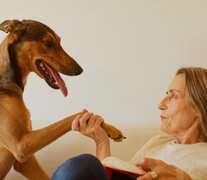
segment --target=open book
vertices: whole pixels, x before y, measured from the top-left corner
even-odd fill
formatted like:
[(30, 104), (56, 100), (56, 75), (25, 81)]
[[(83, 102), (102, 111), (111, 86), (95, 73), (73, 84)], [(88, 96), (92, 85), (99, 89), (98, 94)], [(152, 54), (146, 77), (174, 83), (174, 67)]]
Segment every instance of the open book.
[(135, 176), (140, 176), (144, 174), (146, 172), (140, 167), (138, 167), (123, 160), (119, 158), (111, 156), (107, 157), (101, 161), (103, 165), (106, 169), (108, 174), (110, 175), (110, 177), (114, 170), (115, 171), (119, 172), (121, 173), (130, 175)]

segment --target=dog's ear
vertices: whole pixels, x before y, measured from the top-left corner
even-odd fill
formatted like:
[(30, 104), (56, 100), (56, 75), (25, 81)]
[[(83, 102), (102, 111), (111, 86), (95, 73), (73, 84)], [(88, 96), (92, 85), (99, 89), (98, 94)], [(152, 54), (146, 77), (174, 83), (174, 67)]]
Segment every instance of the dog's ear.
[(10, 32), (10, 33), (14, 32), (18, 32), (23, 31), (25, 30), (26, 26), (18, 20), (8, 20), (4, 21), (4, 22), (0, 24), (0, 30), (1, 30), (7, 33)]

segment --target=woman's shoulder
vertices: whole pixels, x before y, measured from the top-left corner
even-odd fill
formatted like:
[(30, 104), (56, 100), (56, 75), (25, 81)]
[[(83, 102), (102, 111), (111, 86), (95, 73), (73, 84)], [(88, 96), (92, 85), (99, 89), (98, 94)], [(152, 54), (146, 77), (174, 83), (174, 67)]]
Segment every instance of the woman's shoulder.
[(170, 143), (173, 140), (170, 137), (170, 136), (163, 134), (160, 134), (156, 135), (152, 137), (143, 145), (141, 149), (145, 151), (149, 151), (148, 150), (164, 146)]

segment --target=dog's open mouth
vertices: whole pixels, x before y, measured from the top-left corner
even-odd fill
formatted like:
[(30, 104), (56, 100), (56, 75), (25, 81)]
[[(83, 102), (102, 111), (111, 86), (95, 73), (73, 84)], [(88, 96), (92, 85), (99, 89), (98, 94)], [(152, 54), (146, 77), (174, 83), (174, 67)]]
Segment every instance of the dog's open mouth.
[(35, 61), (37, 68), (41, 73), (44, 77), (46, 81), (49, 86), (55, 89), (60, 89), (64, 96), (67, 96), (68, 95), (68, 91), (64, 81), (59, 74), (54, 68), (44, 61), (43, 61), (39, 59)]

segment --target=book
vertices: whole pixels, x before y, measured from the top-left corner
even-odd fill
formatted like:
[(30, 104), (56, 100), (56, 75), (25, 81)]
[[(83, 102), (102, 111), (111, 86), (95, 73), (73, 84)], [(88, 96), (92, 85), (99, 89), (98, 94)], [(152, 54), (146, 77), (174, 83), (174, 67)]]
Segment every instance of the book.
[(144, 174), (145, 173), (147, 173), (140, 167), (138, 167), (133, 164), (129, 162), (127, 162), (119, 158), (111, 156), (109, 156), (107, 157), (101, 161), (107, 172), (110, 177), (111, 177), (114, 171), (125, 174), (133, 176), (140, 176)]

